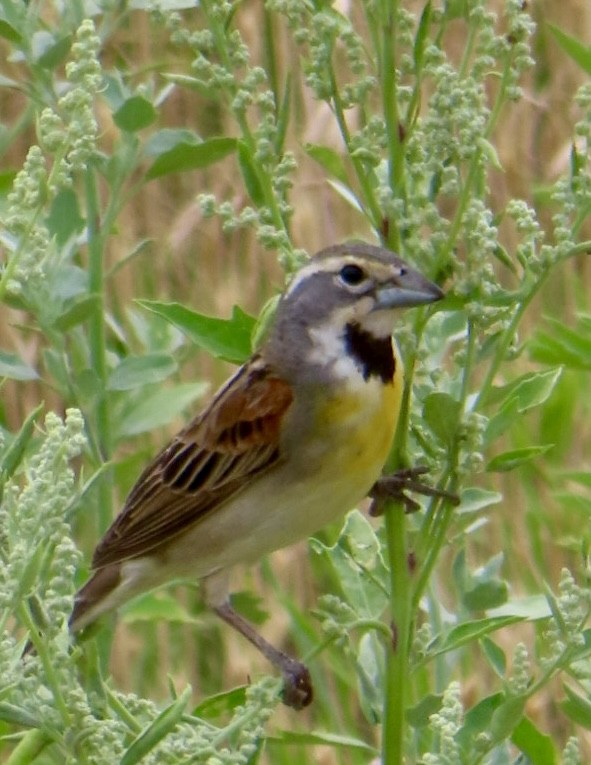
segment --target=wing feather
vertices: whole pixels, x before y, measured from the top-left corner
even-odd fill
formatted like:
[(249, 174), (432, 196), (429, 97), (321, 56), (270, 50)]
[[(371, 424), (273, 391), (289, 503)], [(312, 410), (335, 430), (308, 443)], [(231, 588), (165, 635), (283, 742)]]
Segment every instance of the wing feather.
[(258, 356), (241, 368), (219, 392), (209, 406), (182, 431), (173, 440), (144, 470), (130, 494), (122, 510), (96, 548), (92, 564), (96, 568), (147, 554), (156, 548), (164, 546), (186, 528), (198, 522), (246, 486), (252, 477), (268, 469), (280, 460), (279, 437), (282, 420), (292, 402), (291, 386), (271, 371)]

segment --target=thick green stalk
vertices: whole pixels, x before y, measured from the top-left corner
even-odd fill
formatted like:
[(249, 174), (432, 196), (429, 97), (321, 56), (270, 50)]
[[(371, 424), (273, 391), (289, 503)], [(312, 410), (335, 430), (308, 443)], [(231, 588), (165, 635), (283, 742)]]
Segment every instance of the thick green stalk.
[(382, 730), (382, 765), (402, 765), (404, 760), (405, 717), (407, 703), (409, 654), (409, 644), (412, 616), (410, 605), (410, 577), (406, 544), (406, 518), (401, 506), (392, 505), (385, 512), (385, 525), (390, 564), (390, 599), (392, 642), (387, 654), (386, 673), (386, 693), (384, 703)]

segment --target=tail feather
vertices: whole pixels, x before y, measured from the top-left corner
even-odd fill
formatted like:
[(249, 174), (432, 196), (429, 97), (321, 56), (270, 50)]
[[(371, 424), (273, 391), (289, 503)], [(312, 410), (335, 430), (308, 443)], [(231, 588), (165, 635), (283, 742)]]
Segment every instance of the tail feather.
[(76, 594), (72, 613), (69, 622), (70, 631), (75, 632), (88, 626), (104, 613), (120, 604), (113, 602), (112, 596), (121, 583), (121, 566), (117, 564), (104, 567), (96, 571), (84, 586)]

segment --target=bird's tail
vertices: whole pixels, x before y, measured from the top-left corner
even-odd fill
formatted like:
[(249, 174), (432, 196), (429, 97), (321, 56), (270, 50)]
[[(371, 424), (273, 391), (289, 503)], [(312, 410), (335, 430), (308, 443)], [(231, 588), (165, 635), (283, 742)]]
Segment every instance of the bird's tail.
[(115, 601), (114, 594), (121, 582), (121, 574), (120, 565), (116, 564), (107, 566), (96, 571), (84, 586), (76, 594), (72, 613), (69, 620), (69, 625), (71, 632), (76, 632), (86, 627), (92, 623), (100, 616), (120, 604)]

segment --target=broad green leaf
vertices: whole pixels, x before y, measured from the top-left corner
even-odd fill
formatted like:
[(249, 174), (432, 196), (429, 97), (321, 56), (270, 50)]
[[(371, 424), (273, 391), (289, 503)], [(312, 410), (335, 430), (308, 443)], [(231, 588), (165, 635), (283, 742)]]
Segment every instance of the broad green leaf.
[(146, 179), (151, 180), (175, 172), (184, 172), (206, 167), (219, 161), (235, 151), (237, 143), (236, 139), (227, 137), (216, 137), (197, 143), (180, 142), (171, 149), (158, 156), (146, 174)]
[(185, 334), (197, 345), (213, 355), (233, 363), (242, 363), (248, 358), (251, 352), (251, 336), (256, 322), (254, 318), (242, 311), (238, 306), (234, 307), (232, 316), (229, 320), (212, 317), (197, 313), (177, 303), (165, 303), (157, 301), (141, 300), (138, 303), (143, 307), (161, 316), (179, 329)]
[(49, 214), (46, 220), (49, 231), (56, 237), (56, 241), (61, 245), (65, 244), (70, 238), (80, 233), (84, 228), (85, 220), (80, 213), (78, 201), (78, 197), (72, 189), (62, 189), (53, 200)]
[(22, 35), (18, 32), (16, 28), (3, 19), (0, 19), (0, 37), (5, 39), (12, 43), (19, 45), (22, 43)]
[(116, 112), (113, 113), (113, 119), (116, 125), (122, 130), (128, 132), (136, 132), (150, 125), (156, 120), (158, 113), (152, 103), (147, 99), (139, 95), (135, 95), (127, 99)]
[(241, 686), (216, 694), (205, 699), (195, 707), (192, 714), (196, 717), (208, 720), (214, 719), (224, 715), (233, 713), (236, 707), (244, 705), (246, 698), (246, 694), (247, 686)]
[(551, 736), (541, 732), (528, 717), (523, 717), (512, 733), (511, 738), (512, 743), (527, 757), (527, 761), (533, 765), (556, 765), (557, 761), (555, 748)]
[(591, 75), (591, 46), (585, 46), (579, 39), (568, 34), (552, 23), (548, 23), (547, 25), (557, 42), (567, 55), (581, 67), (587, 74)]
[(495, 673), (503, 680), (506, 678), (506, 657), (504, 652), (492, 639), (485, 635), (480, 641), (483, 651)]
[(487, 400), (487, 404), (497, 400), (515, 400), (515, 411), (522, 413), (530, 409), (545, 403), (552, 393), (562, 374), (562, 367), (556, 367), (545, 371), (526, 374), (511, 384), (495, 390), (493, 394)]
[(143, 151), (145, 156), (150, 157), (159, 156), (169, 151), (179, 144), (197, 145), (202, 141), (197, 134), (190, 130), (185, 128), (165, 128), (154, 133), (146, 142)]
[(119, 765), (134, 765), (139, 762), (166, 736), (173, 731), (181, 720), (191, 696), (192, 690), (189, 685), (178, 698), (158, 715), (155, 720), (144, 729), (122, 756)]
[(138, 357), (128, 356), (114, 369), (109, 378), (107, 385), (107, 390), (130, 390), (148, 384), (160, 382), (168, 378), (177, 371), (178, 366), (173, 356), (165, 353), (153, 353)]
[(508, 586), (506, 582), (497, 578), (486, 581), (478, 582), (472, 587), (463, 593), (462, 600), (463, 605), (468, 609), (472, 611), (481, 611), (499, 607), (507, 601), (508, 597)]
[(66, 332), (84, 322), (95, 313), (100, 299), (98, 295), (94, 294), (81, 295), (81, 296), (73, 301), (53, 322), (53, 327), (61, 332)]
[(574, 692), (572, 689), (565, 685), (563, 687), (567, 697), (566, 699), (561, 701), (559, 705), (561, 709), (572, 721), (591, 731), (591, 701)]
[(25, 363), (22, 359), (15, 354), (8, 353), (4, 351), (0, 351), (0, 377), (5, 377), (11, 379), (22, 381), (27, 381), (39, 379), (39, 376), (34, 368)]
[(439, 711), (441, 707), (443, 698), (443, 694), (427, 694), (414, 707), (407, 709), (406, 716), (407, 721), (412, 727), (417, 728), (423, 727), (429, 724), (429, 717)]
[(206, 382), (181, 384), (151, 393), (142, 397), (136, 404), (129, 408), (115, 424), (116, 436), (117, 440), (150, 431), (168, 424), (179, 415), (192, 403), (203, 396), (209, 387)]
[(440, 392), (436, 392), (428, 395), (424, 403), (423, 416), (427, 424), (436, 436), (445, 444), (450, 445), (455, 437), (457, 431), (460, 414), (460, 404), (447, 393)]
[(133, 600), (131, 604), (127, 605), (121, 609), (122, 621), (130, 625), (139, 622), (172, 622), (188, 624), (195, 624), (198, 620), (187, 611), (176, 598), (166, 592), (151, 592)]
[(71, 34), (57, 40), (48, 32), (43, 30), (34, 33), (32, 43), (32, 52), (37, 64), (46, 69), (52, 69), (56, 67), (65, 59), (71, 48), (72, 42)]
[(315, 538), (310, 540), (311, 549), (317, 554), (325, 556), (336, 572), (345, 598), (359, 616), (366, 618), (379, 618), (387, 604), (387, 584), (388, 571), (382, 557), (381, 546), (369, 521), (359, 511), (352, 511), (347, 515), (341, 535), (334, 546), (328, 547)]
[(454, 513), (459, 514), (465, 514), (474, 513), (484, 509), (494, 504), (500, 503), (503, 499), (503, 495), (497, 492), (492, 491), (475, 487), (471, 487), (463, 490), (460, 495), (460, 505), (454, 509)]
[(518, 696), (506, 698), (493, 713), (489, 730), (493, 742), (498, 743), (504, 741), (511, 736), (523, 717), (524, 710), (526, 701), (525, 697)]
[(306, 153), (324, 169), (331, 175), (335, 177), (341, 184), (347, 185), (347, 173), (341, 155), (333, 149), (326, 146), (314, 144), (306, 144), (305, 149)]
[(463, 724), (461, 729), (457, 735), (458, 742), (466, 752), (470, 752), (475, 739), (478, 734), (484, 731), (488, 731), (495, 710), (502, 704), (505, 697), (503, 693), (499, 692), (487, 697), (483, 699), (466, 712)]
[(384, 647), (374, 630), (363, 633), (358, 645), (356, 658), (358, 687), (358, 695), (363, 713), (370, 724), (374, 725), (378, 724), (381, 718), (383, 703), (384, 691), (383, 682), (386, 674), (385, 665)]
[(503, 404), (496, 413), (487, 423), (485, 433), (485, 444), (492, 444), (496, 439), (505, 434), (508, 429), (515, 423), (518, 411), (519, 403), (517, 398), (513, 397), (509, 397)]
[(458, 648), (475, 641), (486, 635), (503, 628), (524, 620), (520, 617), (516, 616), (500, 616), (498, 617), (488, 617), (463, 623), (451, 628), (446, 634), (436, 637), (429, 650), (429, 656), (435, 656)]
[(494, 457), (487, 465), (486, 470), (490, 472), (506, 472), (519, 467), (546, 453), (554, 446), (550, 444), (551, 445), (526, 447), (508, 451)]
[(547, 618), (551, 616), (551, 610), (545, 596), (540, 594), (521, 598), (515, 598), (510, 600), (501, 606), (490, 610), (487, 615), (494, 617), (510, 616), (514, 617), (518, 617), (532, 621)]

